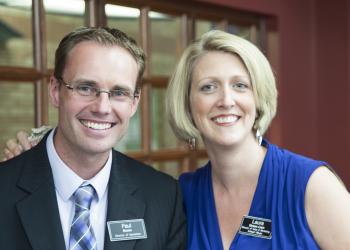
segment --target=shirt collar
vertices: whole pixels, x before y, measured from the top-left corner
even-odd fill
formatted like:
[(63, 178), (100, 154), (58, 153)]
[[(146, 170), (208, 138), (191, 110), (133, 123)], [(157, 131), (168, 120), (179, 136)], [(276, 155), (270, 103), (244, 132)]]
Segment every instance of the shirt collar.
[(110, 151), (108, 159), (106, 163), (100, 171), (92, 178), (88, 180), (84, 180), (68, 167), (61, 159), (57, 153), (54, 144), (53, 139), (55, 132), (54, 128), (50, 133), (48, 137), (46, 142), (46, 146), (48, 154), (49, 161), (51, 166), (55, 187), (58, 193), (64, 201), (68, 201), (78, 187), (84, 183), (84, 185), (87, 183), (92, 185), (95, 189), (97, 194), (97, 200), (101, 199), (106, 191), (109, 179), (112, 161), (112, 150)]

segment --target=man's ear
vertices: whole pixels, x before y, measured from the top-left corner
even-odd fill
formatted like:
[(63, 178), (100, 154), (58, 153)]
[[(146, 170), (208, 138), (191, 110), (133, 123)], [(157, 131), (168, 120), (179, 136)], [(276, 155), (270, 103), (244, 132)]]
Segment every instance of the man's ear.
[(57, 79), (53, 76), (50, 77), (50, 82), (48, 86), (48, 89), (52, 105), (57, 108), (59, 107), (59, 83)]
[(135, 96), (133, 101), (132, 103), (131, 118), (136, 112), (140, 101), (141, 95), (141, 90), (139, 90), (136, 96)]

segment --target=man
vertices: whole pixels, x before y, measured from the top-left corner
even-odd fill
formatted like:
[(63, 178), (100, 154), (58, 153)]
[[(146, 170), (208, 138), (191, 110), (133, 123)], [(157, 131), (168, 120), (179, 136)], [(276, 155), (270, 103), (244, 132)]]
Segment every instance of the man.
[(129, 121), (136, 111), (140, 97), (140, 88), (139, 84), (144, 68), (144, 53), (131, 38), (119, 30), (106, 28), (81, 28), (65, 36), (56, 50), (54, 75), (50, 78), (49, 91), (52, 103), (59, 111), (58, 126), (47, 134), (41, 142), (32, 149), (0, 165), (0, 223), (2, 227), (0, 235), (0, 249), (58, 249), (92, 249), (96, 250), (123, 249), (155, 250), (160, 249), (184, 249), (186, 225), (179, 188), (174, 179), (126, 156), (112, 149), (127, 131)]

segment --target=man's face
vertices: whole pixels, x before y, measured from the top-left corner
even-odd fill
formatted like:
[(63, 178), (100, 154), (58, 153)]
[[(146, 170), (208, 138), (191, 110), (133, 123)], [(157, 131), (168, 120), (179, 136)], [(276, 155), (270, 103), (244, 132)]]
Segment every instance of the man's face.
[[(60, 154), (92, 156), (98, 154), (107, 154), (112, 147), (120, 140), (127, 130), (130, 119), (136, 111), (139, 102), (139, 98), (131, 98), (126, 101), (119, 101), (109, 97), (108, 93), (102, 92), (94, 99), (79, 95), (76, 89), (72, 90), (65, 87), (63, 82), (59, 83), (57, 79), (51, 77), (50, 86), (50, 94), (53, 105), (57, 107), (59, 111), (59, 119), (57, 132), (55, 138), (55, 145), (56, 149)], [(138, 73), (138, 67), (136, 62), (127, 50), (118, 46), (107, 46), (101, 45), (95, 42), (81, 42), (72, 49), (68, 56), (65, 68), (62, 77), (63, 81), (74, 87), (79, 86), (89, 86), (100, 89), (107, 90), (123, 89), (129, 91), (132, 95), (135, 90)]]

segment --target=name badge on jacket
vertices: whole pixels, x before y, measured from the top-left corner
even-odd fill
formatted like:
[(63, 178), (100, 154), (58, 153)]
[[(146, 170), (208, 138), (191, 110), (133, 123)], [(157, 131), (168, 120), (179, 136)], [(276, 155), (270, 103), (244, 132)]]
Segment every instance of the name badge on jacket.
[(131, 219), (133, 220), (129, 220), (109, 221), (107, 223), (107, 227), (109, 232), (109, 236), (111, 241), (123, 241), (128, 240), (143, 239), (147, 238), (147, 235), (144, 220), (142, 219)]
[(270, 239), (272, 238), (271, 226), (272, 222), (270, 219), (248, 216), (244, 216), (241, 223), (238, 233), (255, 237)]

